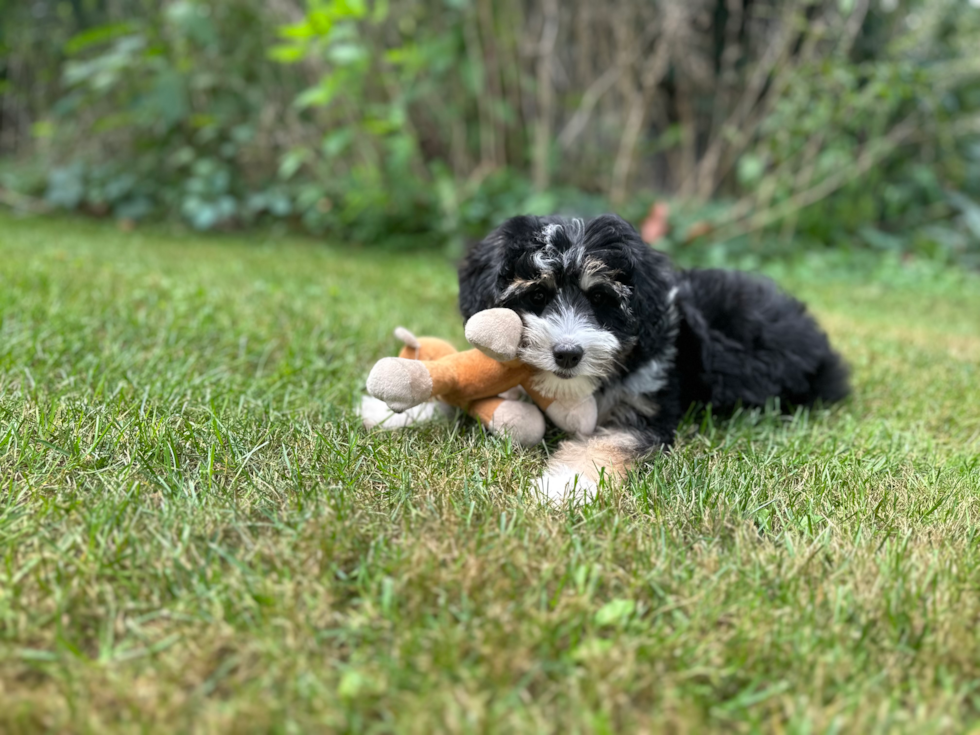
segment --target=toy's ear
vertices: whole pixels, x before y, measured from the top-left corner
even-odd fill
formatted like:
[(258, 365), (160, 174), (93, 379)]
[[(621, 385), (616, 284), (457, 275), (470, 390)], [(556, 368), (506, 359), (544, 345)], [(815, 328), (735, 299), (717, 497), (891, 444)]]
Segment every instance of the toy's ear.
[(539, 247), (532, 242), (534, 234), (540, 230), (539, 218), (528, 216), (519, 216), (507, 220), (481, 241), (472, 246), (458, 269), (459, 287), (459, 304), (463, 317), (467, 320), (479, 311), (499, 306), (500, 284), (511, 275), (518, 256), (530, 248)]

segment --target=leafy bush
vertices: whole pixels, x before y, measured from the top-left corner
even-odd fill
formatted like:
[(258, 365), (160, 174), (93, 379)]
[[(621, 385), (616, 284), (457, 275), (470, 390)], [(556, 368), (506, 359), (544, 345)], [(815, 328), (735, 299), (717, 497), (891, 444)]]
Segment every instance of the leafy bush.
[(279, 152), (266, 149), (275, 120), (268, 119), (286, 107), (292, 95), (282, 70), (263, 61), (260, 50), (273, 40), (259, 3), (201, 3), (179, 0), (144, 18), (100, 26), (77, 35), (67, 45), (63, 77), (66, 93), (51, 109), (59, 145), (72, 151), (64, 164), (52, 170), (46, 198), (56, 205), (135, 219), (166, 211), (178, 212), (194, 226), (205, 230), (235, 221), (248, 222), (265, 207), (286, 215), (262, 170), (275, 166)]
[[(599, 8), (586, 0), (482, 3), (459, 0), (276, 0), (175, 0), (161, 5), (122, 0), (108, 9), (50, 22), (61, 45), (60, 84), (42, 87), (47, 104), (33, 103), (35, 153), (51, 164), (44, 194), (53, 205), (128, 219), (176, 215), (198, 229), (247, 226), (262, 221), (280, 221), (337, 239), (397, 246), (448, 244), (452, 249), (514, 212), (618, 210), (639, 222), (657, 197), (673, 199), (671, 233), (660, 243), (695, 261), (766, 258), (816, 246), (846, 244), (978, 264), (980, 252), (980, 8), (961, 0), (691, 0), (619, 0)], [(16, 32), (23, 20), (0, 27), (14, 59), (34, 59)], [(28, 191), (35, 178), (8, 170), (3, 185)], [(8, 61), (5, 82), (23, 93), (25, 77)]]
[(980, 11), (962, 2), (913, 3), (906, 14), (893, 13), (891, 30), (877, 27), (874, 60), (857, 61), (840, 53), (804, 61), (789, 76), (770, 113), (761, 121), (756, 142), (738, 161), (737, 174), (743, 197), (729, 213), (730, 224), (717, 234), (733, 236), (760, 231), (783, 246), (794, 241), (832, 243), (854, 240), (872, 249), (912, 252), (980, 266), (980, 79)]

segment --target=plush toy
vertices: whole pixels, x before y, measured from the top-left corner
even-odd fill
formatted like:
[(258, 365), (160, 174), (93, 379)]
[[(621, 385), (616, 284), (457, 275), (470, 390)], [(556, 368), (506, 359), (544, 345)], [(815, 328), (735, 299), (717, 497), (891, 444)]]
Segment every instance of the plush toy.
[(591, 434), (595, 429), (597, 410), (594, 396), (568, 401), (556, 400), (543, 395), (534, 388), (533, 378), (537, 370), (516, 359), (524, 327), (518, 314), (510, 309), (489, 309), (474, 315), (466, 324), (466, 339), (479, 349), (457, 352), (453, 346), (441, 339), (428, 337), (418, 338), (403, 328), (396, 329), (396, 335), (405, 345), (398, 358), (384, 358), (375, 365), (368, 377), (367, 388), (370, 395), (383, 401), (395, 412), (406, 411), (434, 398), (467, 411), (491, 431), (509, 434), (514, 441), (523, 445), (540, 442), (544, 433), (544, 422), (540, 412), (528, 403), (508, 397), (511, 390), (520, 386), (559, 428), (572, 433)]

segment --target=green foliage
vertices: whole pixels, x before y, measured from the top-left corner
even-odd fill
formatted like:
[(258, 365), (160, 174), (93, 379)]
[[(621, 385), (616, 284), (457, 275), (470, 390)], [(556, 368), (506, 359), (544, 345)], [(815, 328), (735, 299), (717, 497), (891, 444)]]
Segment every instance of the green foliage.
[[(478, 182), (459, 184), (441, 163), (424, 158), (407, 110), (417, 99), (412, 79), (424, 69), (452, 75), (455, 50), (445, 44), (405, 43), (376, 54), (377, 35), (387, 15), (383, 4), (369, 11), (361, 2), (314, 3), (304, 21), (279, 28), (260, 1), (240, 0), (233, 3), (180, 0), (142, 19), (93, 27), (74, 36), (67, 42), (63, 79), (66, 92), (50, 110), (56, 147), (64, 151), (63, 163), (52, 168), (43, 195), (54, 206), (135, 220), (175, 212), (196, 229), (238, 227), (268, 220), (284, 220), (315, 233), (329, 233), (356, 242), (384, 243), (390, 247), (432, 245), (435, 237), (458, 252), (464, 239), (482, 234), (495, 220), (512, 211), (547, 211), (559, 201), (554, 192), (543, 199), (506, 168), (491, 172)], [(301, 61), (313, 55), (329, 70), (304, 89)]]
[[(249, 221), (275, 198), (266, 181), (249, 181), (246, 161), (270, 156), (253, 146), (268, 101), (267, 92), (284, 81), (276, 68), (255, 60), (256, 52), (272, 39), (257, 3), (207, 3), (179, 0), (146, 19), (97, 27), (75, 35), (66, 45), (67, 60), (62, 78), (67, 92), (52, 109), (52, 120), (63, 145), (77, 146), (66, 165), (53, 169), (46, 196), (51, 203), (135, 220), (160, 211), (177, 211), (196, 228), (208, 229), (235, 221)], [(250, 199), (254, 193), (266, 193), (266, 199)]]
[[(800, 64), (760, 126), (757, 142), (737, 161), (737, 180), (745, 198), (735, 206), (741, 211), (729, 248), (758, 254), (767, 244), (775, 250), (797, 247), (799, 243), (832, 244), (854, 240), (875, 251), (914, 253), (974, 267), (980, 266), (980, 91), (980, 10), (961, 2), (910, 2), (903, 12), (894, 12), (891, 29), (882, 27), (882, 17), (872, 17), (864, 44), (874, 58), (856, 62), (852, 55), (833, 54)], [(759, 233), (754, 239), (738, 235), (739, 228)]]
[[(689, 4), (623, 1), (598, 18), (578, 0), (551, 18), (548, 4), (442, 2), (438, 0), (312, 0), (303, 7), (252, 0), (177, 0), (162, 5), (125, 0), (115, 5), (58, 3), (48, 44), (60, 57), (39, 66), (17, 36), (27, 16), (0, 28), (17, 59), (57, 72), (58, 85), (42, 86), (47, 105), (31, 119), (37, 158), (50, 167), (46, 182), (38, 184), (36, 164), (4, 167), (0, 182), (15, 191), (43, 194), (51, 205), (130, 220), (174, 216), (201, 230), (277, 222), (348, 241), (393, 247), (442, 246), (453, 252), (506, 216), (521, 212), (618, 210), (639, 224), (655, 197), (672, 197), (672, 233), (661, 244), (691, 262), (756, 261), (825, 245), (913, 253), (974, 266), (980, 261), (980, 9), (960, 0), (903, 0), (894, 4), (803, 0), (793, 2), (702, 0)], [(675, 26), (698, 37), (675, 43), (662, 29)], [(27, 82), (14, 75), (5, 82), (26, 101)], [(559, 38), (549, 52), (540, 35), (552, 26)], [(584, 21), (595, 33), (578, 34)]]

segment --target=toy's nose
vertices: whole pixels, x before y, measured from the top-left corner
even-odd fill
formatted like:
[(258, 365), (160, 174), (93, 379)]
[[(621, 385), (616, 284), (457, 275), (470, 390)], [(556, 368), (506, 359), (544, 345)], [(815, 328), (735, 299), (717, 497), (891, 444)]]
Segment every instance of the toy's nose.
[(584, 354), (584, 350), (581, 346), (569, 344), (559, 344), (553, 350), (553, 356), (558, 367), (565, 370), (569, 370), (577, 366), (580, 362)]

